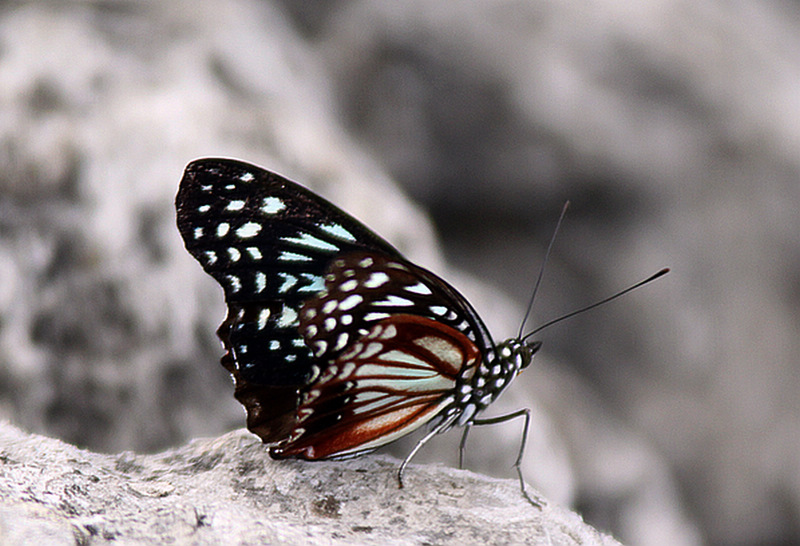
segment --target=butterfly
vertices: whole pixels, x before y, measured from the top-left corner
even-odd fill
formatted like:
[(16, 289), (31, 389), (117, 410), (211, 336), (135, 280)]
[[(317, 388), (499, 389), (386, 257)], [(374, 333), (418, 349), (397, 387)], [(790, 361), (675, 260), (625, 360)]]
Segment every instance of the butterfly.
[(497, 344), (470, 303), (444, 279), (404, 258), (395, 248), (351, 216), (309, 190), (274, 173), (241, 161), (209, 158), (197, 160), (187, 166), (176, 198), (177, 224), (188, 251), (223, 288), (228, 312), (217, 332), (225, 351), (221, 361), (234, 379), (236, 399), (246, 408), (248, 429), (272, 447), (268, 450), (272, 458), (343, 459), (363, 455), (425, 426), (429, 429), (401, 464), (397, 476), (401, 488), (405, 465), (430, 438), (455, 426), (465, 427), (460, 449), (461, 461), (469, 428), (524, 417), (525, 427), (515, 465), (524, 497), (539, 507), (542, 501), (527, 494), (520, 467), (530, 415), (527, 409), (484, 420), (478, 417), (530, 363), (542, 343), (519, 336)]

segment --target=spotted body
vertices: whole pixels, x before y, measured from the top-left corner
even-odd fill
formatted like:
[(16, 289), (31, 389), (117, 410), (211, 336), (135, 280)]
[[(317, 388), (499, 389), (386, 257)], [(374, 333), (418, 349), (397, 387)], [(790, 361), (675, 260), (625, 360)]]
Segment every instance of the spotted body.
[(272, 446), (269, 453), (276, 458), (295, 457), (311, 459), (351, 457), (368, 452), (427, 424), (436, 432), (477, 422), (476, 416), (494, 401), (529, 361), (540, 344), (512, 339), (496, 346), (482, 320), (463, 296), (441, 278), (405, 259), (395, 248), (343, 211), (299, 185), (253, 165), (226, 159), (203, 159), (188, 164), (176, 200), (178, 227), (188, 250), (223, 288), (229, 313), (217, 331), (226, 352), (221, 361), (235, 379), (235, 396), (246, 407), (248, 428)]

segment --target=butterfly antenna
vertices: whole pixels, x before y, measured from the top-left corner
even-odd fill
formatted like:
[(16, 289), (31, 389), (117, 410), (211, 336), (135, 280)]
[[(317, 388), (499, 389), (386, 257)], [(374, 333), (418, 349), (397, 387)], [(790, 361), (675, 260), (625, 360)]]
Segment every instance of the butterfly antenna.
[(520, 326), (517, 338), (521, 338), (522, 336), (525, 324), (531, 313), (536, 296), (543, 277), (543, 274), (557, 235), (564, 217), (569, 206), (570, 202), (567, 200), (563, 206), (555, 228), (549, 243), (542, 263), (524, 316)]
[(611, 296), (580, 309), (571, 312), (550, 321), (536, 328), (521, 338), (521, 342), (542, 330), (557, 323), (592, 309), (609, 302), (640, 287), (653, 281), (669, 272), (670, 268), (664, 268), (647, 278)]

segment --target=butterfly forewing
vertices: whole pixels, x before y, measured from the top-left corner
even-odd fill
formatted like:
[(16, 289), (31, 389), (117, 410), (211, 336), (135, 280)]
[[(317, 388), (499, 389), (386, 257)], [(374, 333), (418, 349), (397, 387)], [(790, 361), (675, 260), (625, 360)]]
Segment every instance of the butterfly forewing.
[(271, 384), (302, 384), (313, 363), (312, 355), (297, 331), (299, 313), (303, 302), (321, 290), (326, 267), (334, 256), (357, 249), (373, 249), (389, 255), (398, 254), (394, 249), (351, 217), (307, 190), (277, 175), (239, 162), (227, 160), (200, 160), (187, 166), (177, 199), (178, 225), (188, 250), (223, 287), (229, 308), (228, 317), (218, 332), (245, 379)]

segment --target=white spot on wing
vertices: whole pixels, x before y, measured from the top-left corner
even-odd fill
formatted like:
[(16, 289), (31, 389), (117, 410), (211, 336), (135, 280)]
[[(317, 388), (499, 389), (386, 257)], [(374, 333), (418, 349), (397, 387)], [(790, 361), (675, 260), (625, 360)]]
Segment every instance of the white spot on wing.
[(339, 286), (339, 290), (343, 292), (348, 292), (354, 290), (358, 285), (358, 281), (354, 279), (349, 279), (351, 280), (346, 281)]
[(200, 213), (205, 213), (209, 211), (211, 207), (207, 204), (205, 204), (198, 207), (197, 210)]
[(239, 180), (246, 183), (251, 181), (255, 178), (253, 174), (249, 172), (244, 172), (239, 178)]
[(404, 287), (406, 291), (422, 295), (428, 295), (432, 294), (431, 290), (427, 286), (420, 282), (414, 285)]
[(322, 277), (314, 274), (303, 272), (305, 273), (300, 273), (301, 277), (309, 282), (309, 284), (298, 289), (299, 292), (316, 292), (321, 291), (324, 287), (324, 281)]
[(346, 240), (351, 242), (355, 242), (356, 240), (355, 236), (354, 236), (342, 226), (338, 224), (323, 224), (319, 226), (321, 230), (335, 237)]
[(475, 413), (477, 409), (476, 405), (473, 403), (468, 403), (459, 419), (459, 423), (466, 423), (472, 418)]
[(237, 248), (233, 247), (229, 247), (228, 249), (228, 253), (231, 261), (233, 262), (237, 262), (241, 257), (241, 253), (240, 252)]
[(360, 359), (366, 359), (371, 357), (380, 352), (383, 348), (383, 343), (373, 342), (368, 345), (361, 353), (362, 354), (358, 355)]
[(263, 257), (258, 247), (247, 247), (246, 250), (251, 257), (252, 259), (257, 261), (262, 259)]
[(372, 289), (377, 288), (389, 282), (390, 278), (386, 273), (382, 272), (373, 272), (367, 280), (363, 282), (364, 287)]
[(393, 324), (389, 324), (380, 335), (379, 338), (380, 339), (386, 340), (394, 338), (397, 334), (397, 329)]
[(226, 278), (230, 285), (231, 292), (237, 292), (242, 288), (240, 277), (233, 275), (227, 275)]
[[(387, 394), (382, 392), (368, 391), (361, 391), (356, 393), (353, 399), (353, 402), (367, 402), (372, 400), (386, 398)], [(363, 408), (361, 411), (363, 412)]]
[(258, 293), (262, 292), (266, 288), (267, 282), (267, 278), (264, 272), (260, 271), (256, 273), (255, 284), (256, 282), (256, 289)]
[(364, 319), (366, 321), (383, 320), (381, 319), (387, 318), (391, 315), (390, 314), (381, 312), (372, 312), (365, 314)]
[(241, 239), (251, 238), (256, 236), (262, 230), (262, 225), (258, 223), (250, 221), (244, 224), (236, 230), (236, 235)]
[(392, 294), (388, 294), (385, 300), (381, 300), (373, 302), (372, 305), (377, 306), (410, 306), (414, 305), (414, 302), (408, 299), (404, 298)]
[(282, 241), (327, 252), (335, 252), (339, 250), (339, 247), (307, 233), (300, 233), (298, 237), (281, 237)]
[(298, 278), (295, 276), (285, 272), (278, 272), (279, 276), (283, 279), (283, 284), (279, 287), (278, 292), (282, 294), (287, 292), (297, 284)]
[(277, 322), (278, 327), (283, 328), (287, 328), (293, 326), (295, 326), (298, 318), (297, 312), (291, 307), (284, 305), (282, 309), (281, 315)]
[[(270, 311), (268, 308), (264, 308), (259, 312), (258, 321), (258, 330), (262, 330), (266, 328), (268, 319), (270, 315)], [(275, 350), (280, 349), (280, 343), (276, 340), (272, 340), (270, 343), (270, 349)]]
[(262, 203), (261, 210), (264, 214), (273, 215), (278, 213), (285, 209), (286, 207), (285, 203), (280, 199), (276, 197), (272, 196), (263, 199)]
[(431, 352), (444, 361), (456, 368), (460, 367), (464, 356), (460, 348), (447, 340), (440, 337), (432, 336), (426, 336), (413, 340), (415, 344)]
[(194, 237), (196, 240), (202, 238), (204, 234), (204, 229), (201, 227), (196, 227), (194, 230)]
[(312, 257), (305, 255), (296, 253), (294, 252), (284, 251), (279, 254), (278, 259), (282, 261), (299, 262), (312, 261)]
[(220, 222), (222, 223), (218, 224), (216, 232), (216, 236), (220, 238), (225, 236), (229, 232), (230, 226), (227, 222)]
[(347, 344), (349, 338), (348, 334), (345, 332), (343, 333), (342, 333), (338, 336), (337, 341), (335, 345), (334, 350), (338, 351), (344, 348)]
[(245, 201), (241, 200), (232, 200), (225, 206), (226, 210), (231, 211), (238, 211), (243, 209), (245, 205)]
[(340, 310), (346, 311), (352, 309), (363, 301), (363, 297), (357, 294), (354, 294), (349, 296), (340, 302), (338, 306)]

